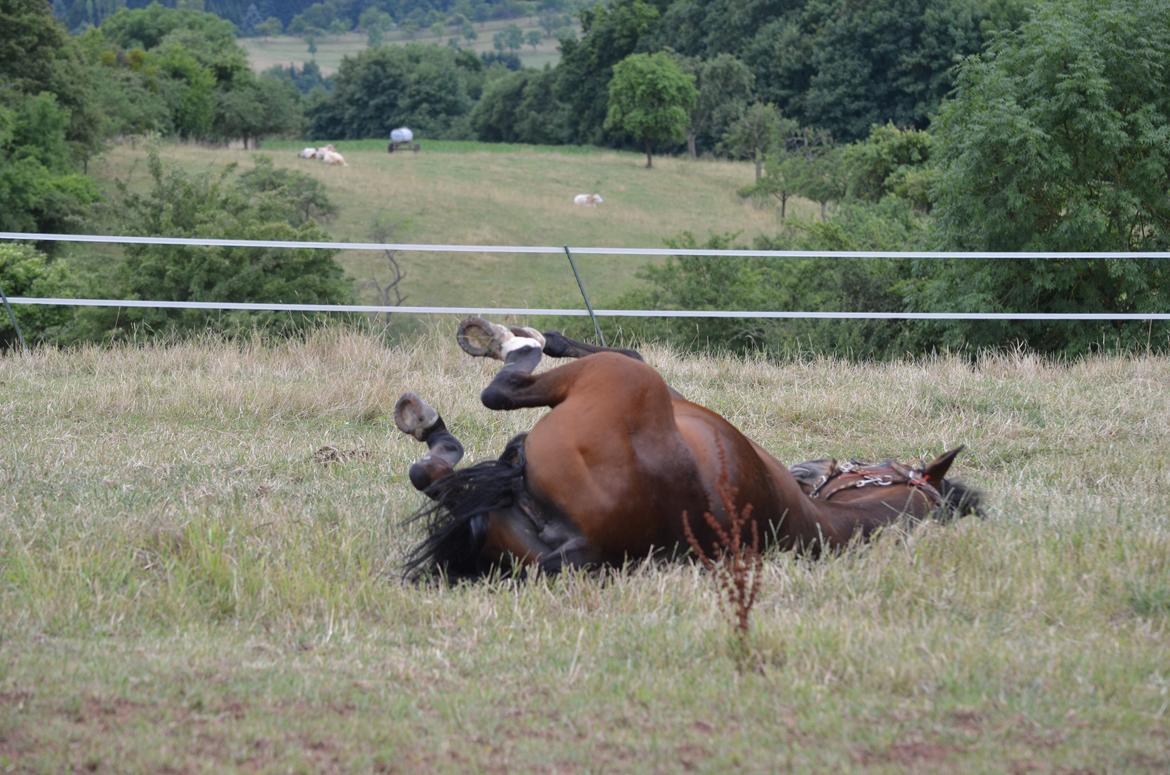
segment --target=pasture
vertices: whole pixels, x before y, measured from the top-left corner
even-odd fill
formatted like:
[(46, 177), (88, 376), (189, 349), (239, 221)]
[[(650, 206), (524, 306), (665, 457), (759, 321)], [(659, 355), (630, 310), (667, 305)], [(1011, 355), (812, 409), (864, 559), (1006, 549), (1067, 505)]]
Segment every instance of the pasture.
[[(659, 157), (650, 171), (643, 168), (644, 155), (596, 149), (505, 145), (419, 139), (423, 151), (388, 154), (385, 140), (336, 141), (350, 166), (331, 167), (296, 157), (304, 145), (325, 145), (326, 138), (266, 143), (261, 151), (169, 144), (160, 147), (162, 158), (192, 172), (220, 170), (228, 162), (249, 170), (256, 152), (271, 157), (276, 166), (302, 171), (321, 181), (340, 211), (336, 219), (323, 225), (337, 241), (515, 245), (661, 247), (667, 239), (689, 230), (701, 241), (713, 233), (738, 232), (746, 243), (756, 236), (774, 234), (781, 226), (775, 207), (758, 207), (740, 198), (735, 191), (753, 180), (751, 163)], [(401, 286), (409, 304), (472, 306), (583, 306), (565, 256), (412, 253), (398, 256), (407, 277)], [(624, 256), (578, 257), (577, 262), (592, 301), (599, 306), (608, 305), (637, 282), (637, 270), (656, 259)], [(97, 178), (124, 180), (139, 191), (149, 182), (145, 146), (117, 145), (90, 166)], [(338, 254), (338, 259), (358, 285), (370, 280), (386, 281), (388, 269), (380, 253), (351, 251)], [(573, 206), (575, 194), (599, 192), (606, 201), (598, 207)], [(802, 199), (789, 205), (789, 212), (812, 219), (818, 206)], [(372, 291), (366, 289), (362, 298), (373, 301)]]
[[(315, 61), (326, 77), (335, 74), (343, 58), (356, 55), (368, 47), (368, 37), (365, 33), (352, 32), (339, 34), (328, 34), (316, 39), (316, 53), (310, 53), (306, 38), (289, 35), (262, 37), (242, 37), (237, 40), (247, 54), (252, 69), (260, 73), (274, 66), (287, 67), (291, 65), (302, 67), (307, 61)], [(542, 33), (537, 17), (522, 17), (516, 19), (487, 21), (473, 24), (477, 37), (471, 41), (464, 39), (458, 29), (448, 28), (443, 35), (436, 36), (430, 28), (420, 30), (412, 34), (402, 30), (391, 30), (384, 35), (384, 44), (390, 45), (416, 43), (447, 46), (450, 38), (456, 38), (462, 48), (481, 54), (495, 51), (493, 36), (514, 23), (526, 34), (534, 30)], [(554, 37), (544, 37), (537, 46), (525, 45), (515, 52), (525, 67), (542, 68), (547, 64), (555, 67), (560, 58), (559, 43)]]
[(451, 339), (455, 321), (445, 318), (418, 339), (392, 345), (355, 333), (329, 329), (286, 344), (198, 342), (79, 349), (0, 358), (0, 770), (128, 772), (580, 771), (1165, 772), (1170, 766), (1170, 365), (1164, 357), (1108, 356), (1061, 364), (1009, 353), (970, 361), (946, 356), (868, 365), (813, 358), (781, 363), (713, 356), (684, 359), (664, 348), (646, 348), (647, 360), (685, 395), (720, 412), (787, 463), (824, 455), (915, 459), (964, 442), (954, 473), (987, 493), (988, 519), (885, 533), (876, 543), (818, 561), (770, 553), (753, 619), (749, 661), (740, 667), (710, 579), (691, 565), (636, 565), (624, 572), (455, 588), (403, 586), (396, 563), (418, 534), (400, 523), (422, 500), (404, 477), (420, 446), (395, 431), (390, 410), (401, 391), (414, 389), (434, 403), (467, 445), (469, 462), (493, 455), (537, 413), (488, 414), (476, 400), (495, 365), (463, 356)]

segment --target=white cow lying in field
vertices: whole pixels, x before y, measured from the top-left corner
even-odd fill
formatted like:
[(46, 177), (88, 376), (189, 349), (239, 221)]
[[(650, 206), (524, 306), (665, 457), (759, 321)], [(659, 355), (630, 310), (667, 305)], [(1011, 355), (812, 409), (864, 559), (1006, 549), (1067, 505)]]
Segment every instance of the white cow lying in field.
[(579, 194), (575, 196), (573, 201), (575, 205), (590, 206), (595, 206), (602, 203), (604, 201), (600, 194)]
[(326, 164), (330, 165), (349, 166), (343, 157), (331, 144), (326, 146), (322, 149), (318, 149), (319, 153), (319, 158)]
[(298, 157), (305, 159), (315, 159), (320, 160), (327, 164), (345, 166), (349, 166), (344, 158), (335, 148), (332, 144), (321, 147), (307, 147), (298, 152)]

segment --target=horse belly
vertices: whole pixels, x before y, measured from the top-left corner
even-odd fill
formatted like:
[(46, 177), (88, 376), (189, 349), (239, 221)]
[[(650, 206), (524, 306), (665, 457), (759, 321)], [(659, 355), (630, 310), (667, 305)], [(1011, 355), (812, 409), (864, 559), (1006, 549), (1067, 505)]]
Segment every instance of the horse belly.
[(680, 437), (649, 433), (630, 433), (620, 428), (608, 428), (599, 433), (574, 433), (553, 420), (555, 412), (543, 417), (526, 439), (526, 473), (528, 490), (549, 518), (567, 520), (607, 564), (618, 564), (628, 558), (644, 557), (655, 550), (674, 547), (682, 538), (682, 513), (702, 502), (702, 490), (697, 485), (699, 477)]
[[(732, 516), (725, 504), (740, 515), (750, 506), (750, 520), (758, 524), (760, 542), (765, 542), (780, 523), (788, 517), (789, 501), (780, 496), (774, 476), (757, 452), (753, 443), (722, 417), (700, 406), (680, 401), (676, 403), (676, 422), (695, 462), (709, 512), (726, 528)], [(703, 544), (709, 544), (716, 539), (701, 513), (691, 513), (689, 520), (692, 530)]]

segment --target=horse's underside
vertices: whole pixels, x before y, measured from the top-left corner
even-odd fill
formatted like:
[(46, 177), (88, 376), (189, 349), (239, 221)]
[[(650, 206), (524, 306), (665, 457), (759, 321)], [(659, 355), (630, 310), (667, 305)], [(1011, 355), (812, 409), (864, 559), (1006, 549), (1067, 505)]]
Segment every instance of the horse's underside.
[[(464, 450), (435, 410), (411, 392), (400, 398), (394, 414), (399, 428), (427, 445), (429, 451), (410, 468), (410, 481), (433, 501), (412, 518), (423, 522), (426, 537), (406, 558), (407, 577), (477, 578), (493, 572), (533, 567), (553, 573), (567, 566), (610, 566), (687, 547), (686, 524), (705, 551), (718, 551), (716, 533), (702, 515), (709, 513), (726, 528), (728, 494), (737, 511), (751, 505), (749, 520), (765, 543), (803, 550), (839, 547), (899, 520), (942, 519), (978, 512), (978, 494), (945, 477), (958, 448), (919, 468), (888, 462), (874, 466), (825, 460), (803, 463), (788, 469), (717, 414), (684, 399), (633, 351), (593, 347), (553, 333), (500, 326), (472, 317), (461, 324), (457, 341), (469, 354), (500, 359), (505, 365), (480, 396), (490, 410), (543, 406), (551, 409), (530, 431), (511, 440), (500, 458), (456, 470)], [(532, 372), (544, 355), (576, 359), (538, 375)]]

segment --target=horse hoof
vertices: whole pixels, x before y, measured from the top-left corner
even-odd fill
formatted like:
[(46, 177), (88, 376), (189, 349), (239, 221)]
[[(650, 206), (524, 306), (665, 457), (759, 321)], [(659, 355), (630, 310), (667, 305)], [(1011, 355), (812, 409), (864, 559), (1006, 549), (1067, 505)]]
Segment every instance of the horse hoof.
[(416, 394), (412, 392), (407, 392), (400, 397), (394, 409), (394, 416), (395, 422), (400, 431), (415, 438), (420, 441), (424, 441), (425, 433), (437, 423), (439, 419), (437, 411)]
[(457, 331), (457, 343), (467, 353), (475, 357), (489, 357), (503, 361), (508, 353), (520, 348), (532, 346), (543, 349), (545, 341), (541, 333), (529, 327), (508, 327), (490, 322), (480, 317), (468, 317), (461, 322)]
[(456, 339), (459, 345), (465, 352), (474, 357), (490, 357), (499, 358), (500, 344), (504, 333), (510, 333), (504, 328), (479, 317), (470, 317), (463, 320), (458, 327)]

